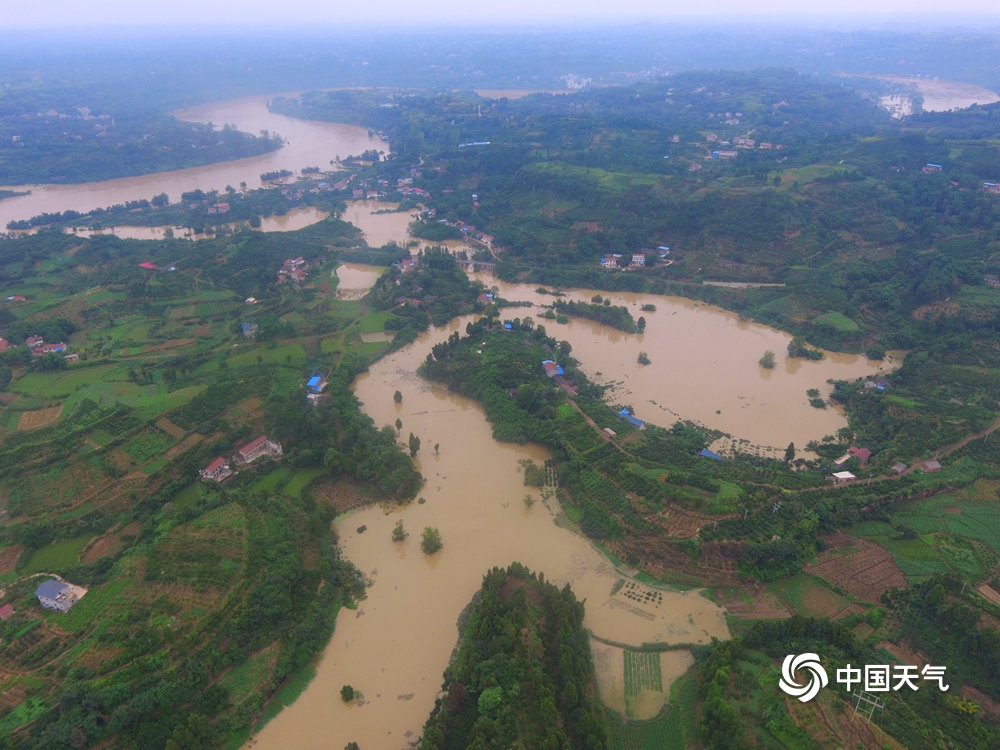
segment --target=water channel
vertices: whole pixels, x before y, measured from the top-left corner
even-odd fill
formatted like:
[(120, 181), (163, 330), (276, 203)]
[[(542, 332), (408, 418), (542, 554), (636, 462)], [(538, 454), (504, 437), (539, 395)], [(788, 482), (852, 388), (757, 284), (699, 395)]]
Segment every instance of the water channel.
[[(520, 561), (559, 585), (568, 582), (587, 605), (585, 625), (597, 636), (620, 643), (701, 643), (728, 636), (723, 610), (695, 592), (643, 589), (583, 538), (555, 523), (561, 512), (555, 499), (524, 487), (521, 461), (546, 459), (540, 447), (496, 444), (479, 406), (420, 379), (415, 370), (433, 344), (466, 327), (466, 318), (423, 334), (416, 342), (380, 361), (356, 381), (355, 392), (379, 427), (402, 420), (402, 436), (412, 432), (422, 439), (417, 461), (425, 480), (421, 502), (388, 512), (376, 506), (354, 511), (336, 522), (344, 552), (373, 582), (357, 611), (342, 610), (315, 677), (303, 695), (249, 742), (253, 748), (340, 748), (352, 740), (367, 748), (403, 748), (416, 738), (432, 706), (457, 635), (456, 621), (490, 567)], [(788, 336), (703, 304), (651, 295), (611, 294), (611, 300), (648, 319), (645, 334), (625, 334), (579, 319), (564, 325), (539, 317), (552, 298), (524, 285), (508, 285), (480, 273), (479, 280), (505, 298), (531, 301), (535, 307), (510, 310), (509, 317), (530, 315), (556, 338), (569, 341), (589, 378), (611, 385), (611, 401), (632, 407), (641, 418), (667, 427), (680, 417), (732, 434), (732, 440), (782, 450), (790, 441), (800, 446), (846, 425), (838, 410), (810, 408), (805, 391), (813, 387), (829, 392), (828, 379), (870, 376), (880, 365), (860, 358), (832, 354), (819, 363), (785, 359)], [(279, 132), (291, 142), (277, 153), (210, 167), (85, 185), (45, 186), (24, 197), (0, 201), (0, 224), (46, 211), (83, 210), (167, 192), (175, 200), (181, 191), (223, 189), (229, 184), (259, 185), (259, 172), (285, 168), (297, 170), (382, 144), (362, 129), (323, 123), (304, 123), (268, 113), (263, 96), (202, 107), (183, 114), (188, 118)], [(344, 216), (362, 229), (371, 245), (406, 241), (407, 214), (377, 212), (381, 205), (354, 203)], [(430, 557), (419, 552), (418, 539), (423, 526), (437, 526), (445, 543), (442, 551)], [(347, 266), (340, 271), (343, 288), (363, 288), (376, 278), (371, 269)], [(668, 681), (691, 663), (682, 651), (661, 663)], [(757, 363), (765, 348), (778, 353), (778, 368), (764, 371)], [(354, 685), (364, 699), (346, 705), (339, 696), (342, 684)], [(620, 657), (603, 647), (594, 653), (600, 671)], [(402, 543), (391, 542), (391, 529), (400, 518), (410, 536)], [(602, 685), (602, 697), (616, 707), (615, 686)], [(638, 603), (629, 590), (654, 594)], [(650, 365), (638, 365), (638, 352), (648, 353)], [(587, 299), (595, 292), (576, 290), (572, 298)], [(398, 405), (391, 396), (397, 389), (404, 395)], [(297, 149), (312, 136), (322, 141)], [(657, 310), (639, 311), (647, 303)]]

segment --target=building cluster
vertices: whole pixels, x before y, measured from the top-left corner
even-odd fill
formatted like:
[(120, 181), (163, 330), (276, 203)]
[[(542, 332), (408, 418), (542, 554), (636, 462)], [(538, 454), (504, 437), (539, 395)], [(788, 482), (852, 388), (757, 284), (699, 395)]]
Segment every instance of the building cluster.
[(626, 255), (619, 253), (613, 253), (600, 257), (600, 266), (607, 270), (632, 269), (644, 269), (650, 265), (649, 259), (654, 256), (668, 265), (673, 261), (667, 260), (670, 253), (670, 247), (661, 244), (656, 249), (642, 248), (639, 252)]
[(278, 280), (282, 281), (288, 280), (301, 285), (307, 278), (310, 265), (300, 256), (293, 259), (291, 258), (285, 259), (277, 272)]
[(203, 481), (210, 481), (221, 482), (234, 473), (233, 466), (246, 466), (262, 457), (278, 458), (284, 453), (280, 443), (263, 435), (244, 445), (229, 459), (217, 457), (203, 469), (199, 471), (199, 475)]
[[(68, 361), (74, 361), (78, 359), (78, 355), (73, 355), (65, 354), (68, 348), (65, 342), (46, 343), (43, 337), (39, 335), (26, 337), (24, 344), (30, 350), (33, 356), (39, 356), (52, 353), (60, 354), (64, 354), (64, 358)], [(9, 345), (3, 348), (9, 348)]]

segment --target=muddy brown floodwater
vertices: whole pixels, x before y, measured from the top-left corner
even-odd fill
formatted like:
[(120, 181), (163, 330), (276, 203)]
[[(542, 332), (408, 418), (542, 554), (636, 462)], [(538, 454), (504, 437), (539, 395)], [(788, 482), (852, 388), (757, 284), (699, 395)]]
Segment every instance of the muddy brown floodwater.
[(272, 113), (267, 108), (268, 96), (255, 96), (213, 103), (173, 113), (180, 119), (221, 125), (232, 124), (242, 130), (254, 133), (264, 130), (281, 135), (288, 142), (280, 149), (263, 155), (187, 169), (98, 182), (63, 185), (11, 186), (18, 191), (31, 190), (30, 194), (0, 200), (0, 232), (11, 220), (27, 219), (40, 214), (60, 212), (70, 209), (84, 213), (94, 209), (147, 198), (166, 192), (173, 203), (179, 201), (181, 193), (197, 189), (222, 191), (228, 186), (239, 189), (242, 181), (251, 189), (261, 186), (260, 174), (285, 169), (298, 173), (305, 167), (331, 168), (331, 160), (359, 154), (368, 149), (389, 151), (389, 144), (357, 126), (296, 119)]
[[(253, 748), (339, 748), (351, 740), (372, 748), (401, 748), (417, 737), (440, 689), (442, 673), (458, 637), (456, 622), (490, 568), (520, 561), (558, 585), (570, 583), (577, 597), (586, 601), (586, 627), (606, 639), (637, 645), (647, 642), (700, 643), (729, 636), (723, 610), (695, 592), (658, 591), (652, 603), (627, 597), (621, 587), (624, 577), (589, 541), (555, 524), (559, 504), (524, 486), (521, 460), (545, 461), (546, 454), (540, 447), (497, 444), (479, 406), (415, 375), (431, 345), (466, 327), (467, 318), (421, 336), (415, 343), (377, 363), (356, 381), (355, 392), (378, 426), (402, 421), (401, 437), (413, 432), (422, 440), (417, 462), (427, 482), (420, 495), (426, 500), (388, 513), (375, 506), (348, 514), (336, 522), (344, 552), (373, 582), (357, 612), (343, 610), (315, 678), (303, 695), (250, 742)], [(430, 557), (419, 551), (419, 534), (426, 525), (439, 528), (445, 547)], [(347, 683), (363, 694), (362, 704), (344, 704), (338, 692)], [(399, 519), (410, 536), (402, 543), (391, 542), (391, 531)], [(400, 405), (393, 400), (396, 389), (404, 395)]]
[[(490, 568), (518, 560), (559, 585), (569, 583), (586, 605), (585, 625), (598, 637), (617, 644), (689, 644), (729, 637), (723, 610), (695, 592), (678, 592), (643, 585), (615, 567), (585, 539), (554, 523), (561, 512), (555, 499), (523, 486), (522, 461), (543, 462), (547, 456), (540, 447), (497, 444), (479, 406), (420, 379), (415, 372), (432, 345), (465, 328), (467, 318), (424, 334), (417, 341), (375, 364), (354, 386), (365, 410), (380, 426), (402, 421), (401, 439), (411, 431), (422, 440), (417, 462), (426, 480), (421, 502), (388, 512), (376, 506), (355, 511), (336, 521), (344, 552), (373, 582), (357, 611), (343, 610), (312, 682), (301, 697), (248, 743), (255, 748), (336, 750), (352, 740), (367, 748), (403, 748), (416, 738), (430, 712), (458, 634), (455, 622)], [(541, 307), (508, 310), (509, 317), (531, 315), (557, 339), (569, 341), (587, 376), (611, 386), (611, 402), (631, 406), (640, 418), (666, 427), (682, 417), (731, 434), (743, 450), (754, 444), (779, 449), (830, 434), (846, 424), (841, 412), (810, 408), (804, 391), (814, 387), (828, 393), (827, 379), (869, 376), (882, 366), (857, 357), (830, 355), (820, 363), (789, 360), (784, 356), (789, 336), (711, 307), (679, 299), (640, 295), (612, 295), (612, 301), (648, 319), (645, 334), (625, 334), (578, 319), (563, 325), (541, 318)], [(260, 172), (327, 165), (335, 158), (389, 145), (353, 126), (295, 120), (267, 112), (265, 96), (212, 104), (180, 113), (183, 118), (280, 133), (290, 144), (273, 154), (193, 169), (97, 183), (32, 188), (31, 195), (0, 201), (0, 225), (44, 212), (83, 211), (167, 192), (174, 201), (184, 191), (260, 185)], [(408, 213), (373, 213), (380, 204), (352, 203), (343, 217), (362, 229), (370, 246), (407, 242)], [(480, 274), (479, 279), (507, 298), (548, 304), (552, 298), (522, 285), (506, 285)], [(691, 657), (683, 649), (660, 657), (664, 685), (684, 671)], [(340, 277), (341, 287), (364, 289), (377, 277), (369, 268), (345, 266)], [(431, 557), (421, 553), (418, 540), (425, 525), (439, 528), (445, 548)], [(601, 693), (616, 705), (617, 656), (606, 657)], [(627, 709), (635, 715), (655, 713), (663, 695), (643, 695)], [(777, 353), (778, 368), (765, 371), (756, 363), (766, 348)], [(351, 684), (364, 698), (346, 705), (339, 696), (343, 684)], [(299, 212), (272, 232), (322, 218)], [(391, 542), (391, 530), (400, 519), (410, 536), (402, 543)], [(652, 364), (638, 366), (638, 352), (647, 352)], [(586, 300), (594, 293), (579, 289), (569, 295)], [(640, 312), (642, 304), (655, 304), (656, 312)], [(400, 405), (393, 400), (396, 389), (404, 395)]]
[[(849, 380), (881, 374), (896, 366), (893, 354), (883, 363), (860, 356), (826, 352), (824, 360), (812, 361), (786, 355), (791, 335), (747, 320), (719, 308), (678, 297), (568, 290), (565, 299), (586, 300), (600, 293), (614, 305), (627, 307), (634, 319), (645, 318), (646, 328), (643, 334), (629, 334), (583, 319), (571, 319), (566, 325), (542, 318), (542, 307), (506, 309), (503, 318), (530, 316), (552, 337), (569, 342), (583, 372), (596, 383), (612, 386), (606, 400), (627, 407), (641, 419), (666, 428), (681, 418), (730, 434), (712, 447), (725, 455), (733, 448), (773, 455), (793, 442), (801, 451), (809, 441), (833, 434), (847, 424), (842, 410), (830, 404), (822, 410), (811, 406), (806, 391), (816, 388), (825, 399), (834, 390), (830, 380)], [(496, 287), (501, 298), (550, 306), (555, 298), (522, 284), (507, 284), (480, 273), (477, 277), (487, 286)], [(767, 349), (775, 353), (776, 368), (761, 368), (759, 360)], [(651, 364), (639, 365), (639, 352), (645, 352)], [(657, 308), (651, 312), (640, 309), (650, 304)]]

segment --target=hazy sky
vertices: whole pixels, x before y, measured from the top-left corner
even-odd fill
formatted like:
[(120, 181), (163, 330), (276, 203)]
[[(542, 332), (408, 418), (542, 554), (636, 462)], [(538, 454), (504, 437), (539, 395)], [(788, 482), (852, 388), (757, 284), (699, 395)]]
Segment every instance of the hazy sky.
[(376, 2), (351, 2), (347, 0), (295, 0), (285, 3), (268, 0), (42, 0), (38, 2), (7, 0), (0, 14), (0, 29), (81, 26), (187, 25), (228, 27), (267, 24), (308, 25), (312, 26), (344, 24), (425, 25), (557, 22), (563, 23), (605, 21), (723, 19), (745, 18), (772, 19), (835, 17), (842, 21), (869, 22), (873, 20), (921, 21), (931, 16), (953, 19), (957, 16), (985, 16), (994, 22), (1000, 20), (999, 0), (861, 0), (756, 0), (713, 0), (707, 3), (678, 0), (500, 0), (380, 0)]

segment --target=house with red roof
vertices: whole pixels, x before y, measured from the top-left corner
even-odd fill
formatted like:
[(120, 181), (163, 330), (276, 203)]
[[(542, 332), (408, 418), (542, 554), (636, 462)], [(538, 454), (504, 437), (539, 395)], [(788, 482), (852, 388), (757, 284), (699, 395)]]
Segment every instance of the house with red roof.
[(221, 482), (232, 474), (228, 461), (222, 457), (218, 457), (198, 473), (203, 481), (212, 481)]
[(262, 435), (239, 449), (236, 458), (238, 462), (248, 464), (263, 456), (278, 457), (282, 455), (282, 446), (278, 442), (270, 440), (266, 435)]
[(865, 466), (872, 455), (872, 451), (866, 448), (851, 446), (849, 450), (850, 455), (858, 459), (861, 466)]

